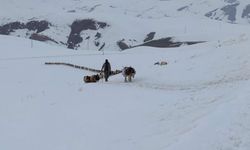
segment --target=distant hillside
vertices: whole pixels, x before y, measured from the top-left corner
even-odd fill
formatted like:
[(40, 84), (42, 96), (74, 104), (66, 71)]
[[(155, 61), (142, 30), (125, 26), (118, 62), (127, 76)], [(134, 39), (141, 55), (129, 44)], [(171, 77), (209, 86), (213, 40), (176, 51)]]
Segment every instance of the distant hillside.
[[(17, 0), (2, 0), (0, 19), (0, 34), (23, 37), (55, 44), (72, 49), (114, 50), (122, 50), (137, 46), (144, 45), (149, 45), (144, 42), (150, 43), (159, 43), (158, 45), (152, 45), (150, 46), (162, 47), (162, 45), (168, 45), (168, 43), (160, 43), (158, 42), (159, 40), (171, 38), (175, 45), (179, 46), (186, 42), (195, 43), (211, 39), (200, 39), (196, 38), (179, 40), (178, 37), (189, 34), (190, 30), (189, 26), (196, 26), (197, 20), (208, 18), (234, 24), (241, 23), (245, 24), (249, 22), (250, 12), (250, 2), (237, 0), (213, 0), (209, 1), (183, 0), (178, 1), (170, 0), (144, 0), (146, 1), (134, 0), (123, 1), (121, 0), (99, 1), (65, 0), (66, 1), (55, 0), (51, 1), (47, 0), (25, 0), (21, 1)], [(168, 23), (175, 19), (174, 24)]]

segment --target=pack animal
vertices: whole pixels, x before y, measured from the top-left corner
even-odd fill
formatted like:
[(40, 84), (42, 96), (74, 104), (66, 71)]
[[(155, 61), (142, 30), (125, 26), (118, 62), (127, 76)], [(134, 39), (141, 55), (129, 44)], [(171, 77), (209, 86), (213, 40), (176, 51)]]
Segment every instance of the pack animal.
[(123, 81), (127, 82), (127, 81), (131, 82), (132, 81), (132, 77), (133, 79), (136, 73), (135, 69), (132, 67), (124, 67), (122, 71), (122, 75), (124, 76), (125, 80)]
[(87, 83), (92, 83), (96, 82), (100, 80), (100, 75), (98, 74), (90, 76), (84, 76), (84, 82)]

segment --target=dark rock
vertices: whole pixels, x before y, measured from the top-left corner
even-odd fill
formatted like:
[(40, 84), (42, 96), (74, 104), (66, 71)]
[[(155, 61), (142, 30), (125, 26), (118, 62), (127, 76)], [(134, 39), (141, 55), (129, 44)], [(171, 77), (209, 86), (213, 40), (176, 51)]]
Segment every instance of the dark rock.
[(66, 45), (68, 44), (62, 41), (60, 41), (60, 44), (65, 45)]
[[(240, 4), (238, 3), (233, 4), (227, 5), (223, 7), (220, 9), (216, 9), (205, 14), (205, 16), (210, 18), (213, 19), (218, 20), (222, 20), (224, 16), (227, 16), (227, 18), (230, 22), (234, 22), (236, 21), (236, 17), (237, 9), (236, 7)], [(218, 14), (217, 12), (219, 11), (223, 11), (224, 13), (224, 15), (222, 16), (220, 16), (216, 15)]]
[(153, 40), (142, 44), (139, 46), (144, 46), (159, 47), (163, 47), (161, 48), (168, 47), (177, 47), (181, 45), (183, 43), (179, 42), (172, 42), (172, 38), (170, 37), (166, 38), (164, 38), (156, 40)]
[(199, 43), (201, 43), (204, 41), (190, 41), (178, 42), (174, 42), (172, 37), (166, 37), (168, 38), (157, 39), (159, 40), (154, 40), (144, 43), (140, 45), (137, 46), (147, 46), (154, 47), (165, 48), (178, 47), (184, 44), (191, 45)]
[(4, 26), (0, 26), (0, 34), (9, 35), (11, 31), (12, 32), (13, 32), (18, 29), (24, 29), (25, 28), (25, 24), (21, 23), (16, 21), (17, 22), (13, 22), (3, 25)]
[(47, 29), (49, 29), (49, 27), (50, 23), (44, 20), (42, 21), (31, 21), (25, 24), (17, 21), (15, 22), (13, 22), (6, 24), (2, 26), (0, 26), (0, 34), (8, 35), (11, 33), (9, 32), (14, 32), (15, 30), (22, 29), (26, 29), (35, 31), (35, 29), (37, 33), (39, 33)]
[(184, 6), (182, 7), (176, 10), (178, 11), (182, 11), (189, 8), (189, 6)]
[(29, 30), (37, 31), (35, 32), (38, 33), (42, 32), (47, 29), (49, 29), (49, 27), (50, 23), (44, 20), (40, 21), (31, 21), (26, 24), (26, 28)]
[(129, 49), (131, 47), (127, 45), (124, 41), (125, 40), (121, 40), (117, 42), (117, 44), (121, 50)]
[(240, 17), (245, 18), (250, 18), (250, 4), (248, 5), (247, 5), (243, 11), (242, 16)]
[(119, 44), (117, 41), (117, 43), (121, 50), (123, 50), (136, 47), (143, 46), (155, 47), (162, 48), (169, 48), (178, 47), (185, 44), (187, 45), (191, 45), (205, 42), (203, 41), (186, 41), (182, 42), (176, 41), (178, 42), (173, 41), (173, 38), (172, 37), (168, 37), (166, 38), (159, 39), (155, 40), (152, 40), (148, 42), (142, 43), (144, 44), (136, 45), (131, 47), (127, 45), (124, 41), (124, 40), (119, 41)]
[(66, 12), (70, 13), (75, 13), (77, 11), (75, 10), (70, 10)]
[(97, 48), (100, 44), (100, 42), (96, 41), (94, 43), (96, 47), (97, 45)]
[(58, 44), (58, 42), (54, 40), (47, 36), (35, 33), (34, 33), (30, 36), (30, 40), (31, 39), (39, 41), (51, 41), (57, 44)]
[(109, 27), (109, 25), (107, 23), (103, 22), (97, 22), (99, 28), (102, 28)]
[(225, 15), (228, 16), (228, 20), (231, 20), (229, 21), (234, 22), (236, 19), (236, 15), (237, 9), (236, 8), (239, 4), (240, 3), (235, 3), (237, 4), (228, 5), (220, 9), (223, 11), (224, 11)]
[(95, 36), (97, 38), (95, 40), (99, 39), (100, 37), (101, 39), (101, 33), (97, 32)]
[[(205, 14), (206, 17), (210, 17), (211, 18), (216, 15), (216, 11), (219, 9), (214, 9), (216, 10), (213, 10)], [(216, 20), (217, 20), (217, 19), (216, 18)]]
[(89, 30), (87, 29), (92, 30), (97, 30), (97, 25), (95, 21), (91, 19), (87, 19), (85, 20), (78, 20), (74, 21), (72, 25), (71, 26), (71, 32), (74, 33), (78, 33), (82, 31), (83, 30)]
[(68, 48), (73, 49), (77, 46), (77, 44), (82, 42), (83, 40), (83, 38), (79, 35), (71, 35), (70, 34), (69, 39), (67, 42)]
[(103, 45), (98, 49), (98, 51), (102, 50), (105, 46), (105, 43), (101, 44)]
[[(80, 35), (81, 32), (85, 30), (98, 30), (100, 28), (104, 28), (108, 26), (105, 22), (99, 22), (92, 19), (86, 19), (82, 20), (77, 20), (72, 23), (71, 27), (71, 31), (67, 42), (68, 46), (68, 48), (73, 49), (75, 48), (77, 44), (81, 43), (83, 40), (83, 39)], [(89, 36), (88, 40), (90, 38)]]
[(88, 36), (84, 39), (86, 40), (90, 39), (90, 36)]
[(154, 37), (156, 32), (149, 32), (151, 33), (147, 34), (146, 39), (145, 37), (144, 42), (146, 42), (152, 40)]

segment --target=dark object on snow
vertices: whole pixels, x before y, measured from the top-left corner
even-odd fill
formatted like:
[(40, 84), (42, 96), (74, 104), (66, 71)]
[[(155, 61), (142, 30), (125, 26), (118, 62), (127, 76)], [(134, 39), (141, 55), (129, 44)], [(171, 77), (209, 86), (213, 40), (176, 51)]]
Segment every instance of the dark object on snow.
[(98, 74), (90, 76), (84, 76), (84, 82), (87, 83), (94, 83), (100, 80), (100, 75)]
[(97, 32), (95, 36), (95, 40), (96, 40), (100, 38), (101, 38), (101, 33)]
[(156, 32), (149, 32), (151, 33), (147, 34), (147, 36), (144, 40), (143, 42), (146, 42), (152, 40), (154, 37)]
[[(101, 28), (104, 28), (110, 25), (106, 24), (108, 23), (103, 22), (99, 22), (92, 19), (85, 19), (83, 20), (77, 20), (72, 23), (71, 27), (71, 31), (67, 42), (68, 48), (73, 49), (77, 47), (77, 44), (81, 43), (83, 40), (83, 39), (80, 35), (80, 33), (84, 30), (97, 30)], [(97, 36), (102, 36), (98, 34)]]
[[(232, 23), (234, 23), (236, 20), (237, 7), (241, 4), (239, 3), (233, 3), (228, 5), (227, 5), (219, 9), (219, 8), (216, 9), (209, 12), (205, 14), (205, 16), (210, 18), (213, 19), (217, 20), (221, 20), (226, 17), (227, 17), (227, 20)], [(219, 12), (222, 11), (223, 13), (223, 15), (217, 15), (222, 13)], [(244, 11), (243, 12), (244, 14)]]
[(25, 24), (24, 23), (16, 22), (12, 22), (7, 24), (6, 24), (2, 26), (0, 26), (0, 34), (7, 35), (8, 35), (12, 32), (13, 32), (18, 29), (24, 29), (25, 28)]
[(98, 50), (99, 51), (103, 49), (105, 45), (105, 44), (104, 42)]
[[(83, 66), (75, 65), (75, 64), (60, 62), (45, 62), (45, 65), (62, 65), (72, 67), (78, 69), (80, 69), (88, 71), (97, 73), (96, 75), (88, 76), (84, 76), (83, 81), (87, 83), (92, 82), (96, 82), (105, 76), (103, 76), (103, 71), (87, 67)], [(123, 71), (119, 70), (114, 70), (116, 71), (111, 71), (110, 74), (110, 76), (116, 75), (121, 73)], [(97, 74), (98, 76), (98, 77), (96, 76)]]
[(169, 64), (165, 61), (161, 61), (154, 63), (154, 65), (165, 65)]
[(184, 6), (179, 8), (178, 7), (177, 11), (181, 11), (186, 10), (190, 7), (188, 6)]
[(106, 83), (107, 82), (109, 77), (111, 74), (111, 66), (107, 58), (105, 61), (105, 62), (102, 67), (101, 71), (103, 72)]
[(27, 29), (31, 31), (32, 29), (32, 31), (36, 31), (36, 33), (39, 33), (46, 30), (47, 28), (48, 30), (50, 25), (51, 25), (48, 21), (44, 20), (40, 20), (42, 21), (30, 21), (25, 24), (26, 23), (17, 22), (19, 21), (9, 23), (2, 26), (0, 26), (0, 34), (8, 35), (12, 32), (15, 32), (15, 30), (22, 29)]
[(26, 28), (29, 30), (37, 31), (35, 32), (38, 33), (39, 33), (44, 31), (49, 28), (49, 24), (50, 26), (49, 22), (48, 22), (44, 20), (40, 21), (31, 21), (26, 24)]
[(187, 41), (181, 42), (177, 42), (173, 41), (173, 38), (171, 37), (167, 37), (169, 38), (164, 38), (156, 40), (154, 40), (144, 43), (140, 45), (137, 46), (147, 46), (154, 47), (165, 48), (178, 47), (184, 44), (189, 45), (200, 43), (201, 43), (201, 41), (185, 42)]
[(31, 39), (39, 41), (51, 41), (57, 44), (58, 44), (58, 42), (54, 40), (47, 36), (35, 33), (34, 33), (30, 36), (30, 40)]
[(127, 45), (124, 41), (124, 39), (119, 41), (118, 40), (117, 44), (121, 50), (129, 49), (131, 47)]
[[(125, 80), (123, 81), (127, 82), (127, 81), (131, 82), (132, 80), (132, 76), (134, 79), (134, 77), (136, 73), (135, 69), (134, 68), (130, 66), (131, 67), (124, 67), (122, 70), (122, 75), (124, 76)], [(127, 79), (128, 77), (128, 81)]]
[(245, 18), (250, 18), (250, 4), (248, 4), (243, 11), (242, 16), (240, 17)]
[(156, 47), (161, 48), (167, 48), (180, 47), (182, 45), (191, 45), (206, 42), (204, 41), (176, 41), (172, 40), (175, 38), (171, 37), (166, 37), (168, 38), (157, 39), (146, 42), (138, 45), (132, 46), (128, 46), (124, 41), (124, 39), (120, 41), (117, 42), (117, 44), (120, 48), (121, 50), (125, 50), (131, 48), (142, 46)]

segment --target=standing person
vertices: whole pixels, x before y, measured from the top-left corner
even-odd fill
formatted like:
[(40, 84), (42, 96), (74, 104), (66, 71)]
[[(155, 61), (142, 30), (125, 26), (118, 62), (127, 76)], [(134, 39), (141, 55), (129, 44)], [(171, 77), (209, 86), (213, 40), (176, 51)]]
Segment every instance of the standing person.
[(104, 64), (103, 65), (101, 70), (104, 74), (105, 81), (107, 82), (109, 77), (111, 73), (111, 66), (108, 60), (109, 59), (106, 59)]

